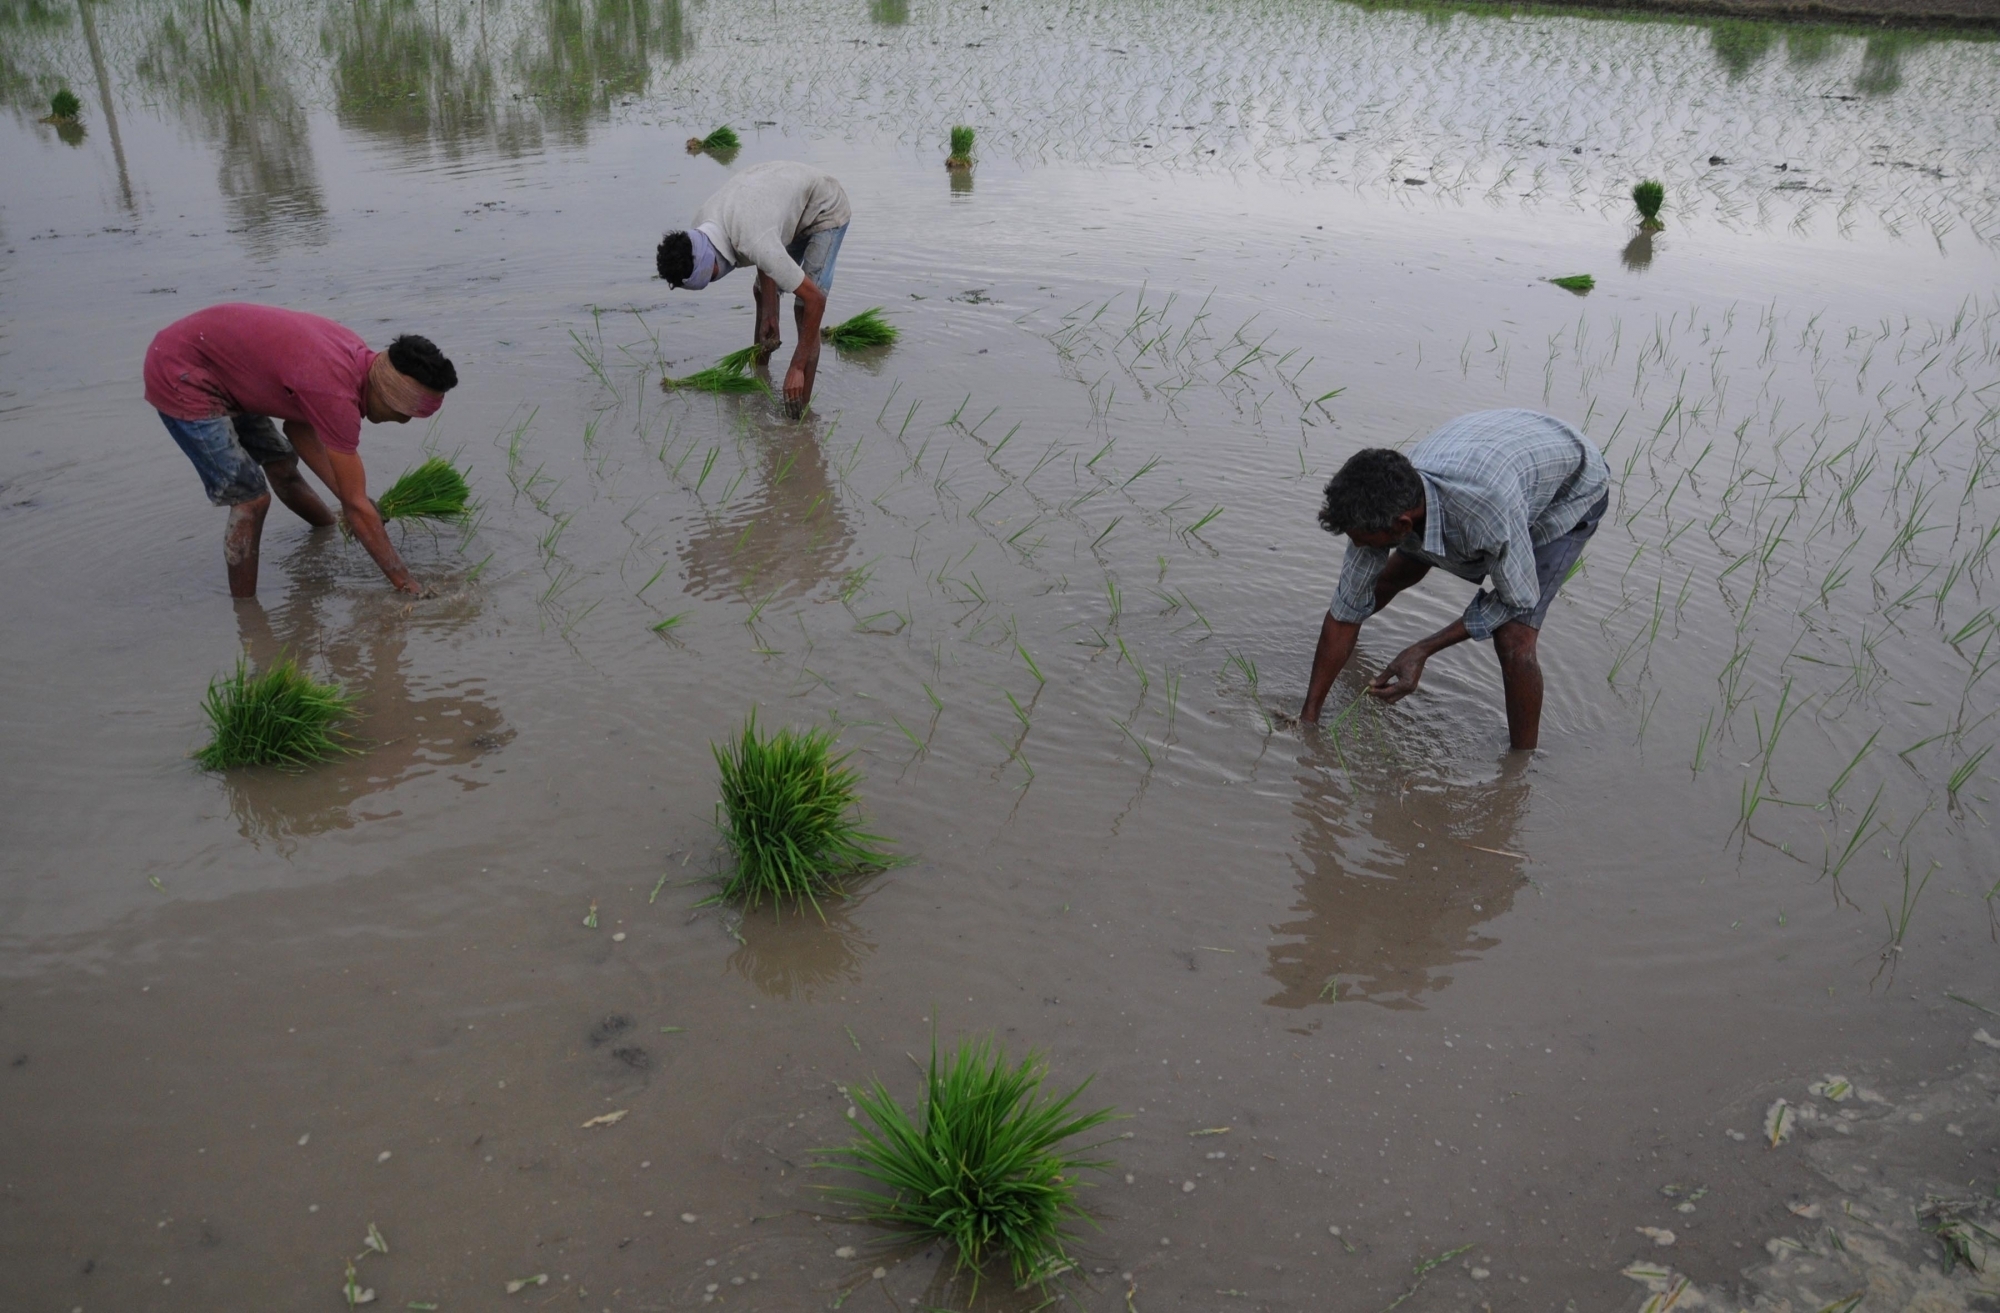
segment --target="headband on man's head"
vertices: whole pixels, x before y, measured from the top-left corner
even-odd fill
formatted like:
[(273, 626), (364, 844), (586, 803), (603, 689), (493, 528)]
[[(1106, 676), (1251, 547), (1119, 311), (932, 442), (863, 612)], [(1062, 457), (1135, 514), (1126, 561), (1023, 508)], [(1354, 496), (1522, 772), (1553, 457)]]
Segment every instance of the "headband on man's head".
[(376, 354), (369, 368), (369, 381), (381, 401), (396, 412), (415, 418), (426, 418), (436, 413), (443, 403), (443, 394), (426, 387), (394, 367), (386, 350)]
[(706, 287), (712, 279), (717, 263), (717, 251), (707, 234), (697, 228), (687, 231), (693, 254), (693, 266), (689, 274), (680, 280), (680, 287), (689, 290), (700, 290)]

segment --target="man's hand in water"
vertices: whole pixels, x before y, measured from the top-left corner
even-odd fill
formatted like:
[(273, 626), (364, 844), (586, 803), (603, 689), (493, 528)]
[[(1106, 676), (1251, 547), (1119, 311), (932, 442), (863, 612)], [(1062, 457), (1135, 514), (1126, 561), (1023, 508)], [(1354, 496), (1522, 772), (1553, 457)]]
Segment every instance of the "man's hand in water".
[(1420, 644), (1406, 649), (1393, 659), (1369, 686), (1368, 693), (1386, 703), (1395, 703), (1417, 689), (1429, 654), (1424, 645)]
[(795, 358), (786, 373), (783, 391), (784, 399), (790, 412), (795, 416), (803, 414), (810, 400), (812, 380), (805, 366)]

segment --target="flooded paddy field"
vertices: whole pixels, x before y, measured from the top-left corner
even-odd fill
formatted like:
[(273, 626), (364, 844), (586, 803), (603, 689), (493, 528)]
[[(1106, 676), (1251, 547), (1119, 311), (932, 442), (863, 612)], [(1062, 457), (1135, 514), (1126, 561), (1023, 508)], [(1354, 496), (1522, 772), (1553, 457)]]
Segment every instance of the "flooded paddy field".
[[(810, 1151), (846, 1141), (855, 1082), (914, 1098), (926, 1045), (988, 1031), (1123, 1114), (1059, 1300), (1088, 1310), (1690, 1307), (1981, 1307), (1995, 1277), (1941, 1264), (1923, 1195), (1991, 1196), (1995, 1179), (1997, 584), (2000, 544), (2000, 46), (1934, 34), (1296, 4), (692, 6), (641, 0), (262, 5), (134, 2), (1, 9), (0, 654), (6, 681), (0, 905), (0, 1288), (8, 1309), (334, 1308), (371, 1223), (388, 1242), (359, 1265), (382, 1308), (1042, 1307), (1051, 1294), (954, 1280), (949, 1255), (841, 1221)], [(1471, 644), (1433, 660), (1422, 693), (1387, 710), (1354, 698), (1382, 663), (1464, 606), (1465, 588), (1435, 577), (1370, 625), (1317, 733), (1292, 722), (1342, 549), (1315, 525), (1320, 485), (1359, 446), (1409, 443), (1461, 411), (1515, 404), (1565, 416), (1607, 449), (1613, 509), (1548, 619), (1543, 748), (1510, 756), (1492, 657)], [(464, 379), (434, 423), (363, 431), (377, 486), (435, 450), (467, 464), (482, 513), (465, 532), (400, 536), (433, 598), (398, 598), (358, 546), (273, 513), (257, 604), (228, 599), (213, 512), (140, 390), (145, 344), (169, 320), (221, 300), (261, 300), (438, 341)], [(812, 413), (659, 388), (750, 340), (748, 278), (683, 295), (652, 276), (652, 247), (735, 168), (788, 157), (832, 170), (855, 204), (829, 314), (886, 306), (896, 346), (824, 356)], [(836, 728), (864, 775), (868, 818), (909, 860), (804, 919), (703, 906), (718, 864), (712, 740), (759, 720)], [(303, 773), (199, 771), (203, 689), (239, 655), (292, 655), (357, 694), (361, 753)], [(1643, 176), (1666, 183), (1665, 231), (1639, 232), (1628, 191)], [(726, 122), (745, 138), (728, 163), (680, 145)], [(941, 167), (951, 124), (979, 131), (974, 172)], [(80, 125), (39, 123), (59, 85), (84, 100)]]

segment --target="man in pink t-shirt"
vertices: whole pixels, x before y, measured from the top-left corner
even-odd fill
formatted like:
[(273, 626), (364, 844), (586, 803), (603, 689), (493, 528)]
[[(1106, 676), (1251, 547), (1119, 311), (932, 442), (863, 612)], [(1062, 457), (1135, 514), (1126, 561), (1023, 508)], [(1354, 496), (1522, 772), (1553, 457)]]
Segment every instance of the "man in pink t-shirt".
[(209, 307), (167, 326), (151, 342), (144, 365), (145, 395), (199, 473), (212, 504), (229, 508), (224, 553), (232, 597), (255, 596), (261, 534), (273, 492), (308, 524), (324, 528), (337, 520), (299, 471), (300, 459), (335, 494), (348, 526), (397, 590), (420, 595), (421, 588), (403, 563), (366, 491), (365, 471), (358, 453), (361, 422), (400, 423), (434, 414), (457, 379), (454, 367), (427, 338), (400, 336), (383, 352), (374, 352), (351, 330), (317, 315), (240, 302)]

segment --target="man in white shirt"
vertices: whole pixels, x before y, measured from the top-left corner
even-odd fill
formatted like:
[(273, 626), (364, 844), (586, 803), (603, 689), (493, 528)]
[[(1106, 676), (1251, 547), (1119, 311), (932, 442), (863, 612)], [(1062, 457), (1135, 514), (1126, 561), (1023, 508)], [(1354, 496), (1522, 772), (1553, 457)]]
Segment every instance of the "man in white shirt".
[(784, 398), (795, 412), (802, 412), (810, 401), (820, 349), (820, 330), (839, 250), (852, 217), (847, 195), (837, 180), (817, 168), (799, 162), (771, 161), (738, 172), (701, 206), (690, 229), (667, 232), (656, 251), (658, 274), (675, 287), (698, 291), (743, 263), (755, 265), (755, 344), (766, 357), (781, 344), (777, 308), (781, 293), (793, 293), (799, 339), (785, 377)]

